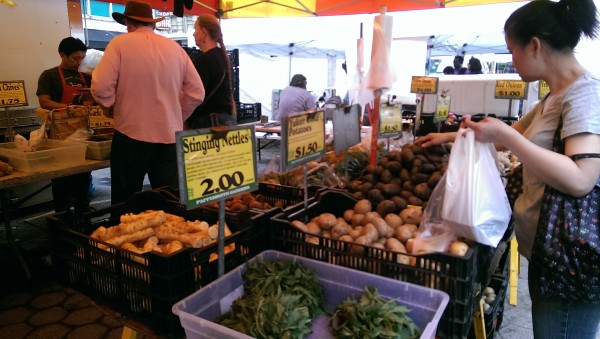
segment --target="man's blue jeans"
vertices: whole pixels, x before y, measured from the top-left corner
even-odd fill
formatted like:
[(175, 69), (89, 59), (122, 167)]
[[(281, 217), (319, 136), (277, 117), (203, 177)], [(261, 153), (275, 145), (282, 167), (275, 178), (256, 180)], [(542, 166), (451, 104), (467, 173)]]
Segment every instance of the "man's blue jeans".
[(600, 304), (592, 304), (579, 301), (569, 301), (557, 298), (552, 298), (541, 296), (538, 288), (539, 280), (538, 281), (539, 273), (534, 262), (530, 262), (528, 275), (529, 289), (532, 301), (532, 313), (534, 338), (539, 339), (595, 339), (599, 328), (600, 318)]

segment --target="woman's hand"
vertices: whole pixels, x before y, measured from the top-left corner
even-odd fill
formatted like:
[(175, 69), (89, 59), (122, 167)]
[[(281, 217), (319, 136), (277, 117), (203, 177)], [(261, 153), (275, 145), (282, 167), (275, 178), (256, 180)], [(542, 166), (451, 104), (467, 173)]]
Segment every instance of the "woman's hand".
[(456, 132), (449, 132), (445, 133), (428, 133), (427, 135), (417, 138), (414, 142), (414, 144), (426, 148), (431, 146), (438, 145), (445, 143), (450, 142), (454, 140), (456, 136)]
[(475, 139), (481, 142), (487, 143), (485, 142), (493, 143), (502, 144), (507, 133), (510, 129), (512, 128), (499, 119), (488, 117), (484, 119), (479, 122), (473, 122), (469, 116), (464, 121), (464, 127), (470, 128), (474, 131)]

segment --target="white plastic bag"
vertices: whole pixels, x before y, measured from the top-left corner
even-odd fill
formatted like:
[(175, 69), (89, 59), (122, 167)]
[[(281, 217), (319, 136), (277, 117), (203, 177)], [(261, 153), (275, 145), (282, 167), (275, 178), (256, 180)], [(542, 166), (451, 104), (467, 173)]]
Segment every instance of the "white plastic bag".
[(433, 190), (423, 213), (419, 227), (418, 235), (415, 239), (413, 245), (413, 253), (418, 254), (422, 253), (443, 252), (447, 252), (452, 241), (456, 240), (457, 237), (453, 229), (441, 216), (444, 202), (445, 184), (446, 177), (444, 174), (439, 182)]
[(445, 184), (444, 203), (442, 209), (442, 217), (459, 235), (486, 245), (496, 247), (507, 229), (511, 214), (511, 210), (502, 181), (495, 162), (497, 152), (491, 143), (483, 143), (476, 141), (472, 129), (460, 129), (455, 140), (450, 157), (447, 171), (444, 175), (446, 180)]
[(91, 74), (97, 65), (100, 61), (103, 55), (103, 52), (98, 50), (92, 49), (88, 49), (84, 58), (79, 68), (79, 71), (85, 73)]

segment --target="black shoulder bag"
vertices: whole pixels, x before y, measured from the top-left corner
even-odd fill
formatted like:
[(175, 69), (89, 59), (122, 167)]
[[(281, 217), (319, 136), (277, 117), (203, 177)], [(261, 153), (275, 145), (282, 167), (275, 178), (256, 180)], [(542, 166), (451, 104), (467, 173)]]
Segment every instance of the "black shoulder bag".
[[(533, 247), (532, 258), (532, 264), (540, 268), (540, 293), (545, 296), (596, 303), (600, 303), (600, 177), (591, 192), (582, 197), (574, 197), (556, 190), (546, 185), (541, 204), (540, 216)], [(564, 144), (560, 138), (560, 131), (562, 127), (562, 116), (554, 136), (553, 145), (554, 151), (564, 154)], [(576, 160), (584, 158), (600, 158), (600, 154), (574, 154), (571, 159)]]

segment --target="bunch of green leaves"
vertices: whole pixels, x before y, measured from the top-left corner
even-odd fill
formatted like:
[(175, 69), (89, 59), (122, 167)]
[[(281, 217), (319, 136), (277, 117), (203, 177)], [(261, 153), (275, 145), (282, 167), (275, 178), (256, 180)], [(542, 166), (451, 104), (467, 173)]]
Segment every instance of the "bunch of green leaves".
[(397, 303), (397, 299), (386, 299), (382, 297), (374, 287), (366, 287), (364, 292), (358, 300), (349, 298), (341, 303), (336, 309), (330, 321), (330, 328), (332, 333), (337, 338), (419, 338), (420, 334), (420, 330), (413, 321), (405, 314), (409, 312), (409, 309)]
[(248, 263), (246, 271), (243, 276), (244, 280), (244, 296), (232, 303), (231, 310), (220, 317), (217, 321), (221, 325), (257, 338), (303, 338), (310, 334), (313, 319), (319, 314), (324, 312), (324, 292), (314, 272), (300, 263), (282, 260), (270, 262), (263, 260), (258, 260), (253, 263)]

